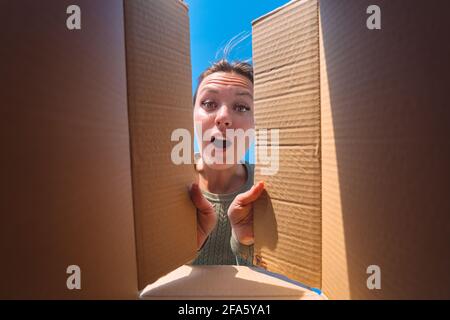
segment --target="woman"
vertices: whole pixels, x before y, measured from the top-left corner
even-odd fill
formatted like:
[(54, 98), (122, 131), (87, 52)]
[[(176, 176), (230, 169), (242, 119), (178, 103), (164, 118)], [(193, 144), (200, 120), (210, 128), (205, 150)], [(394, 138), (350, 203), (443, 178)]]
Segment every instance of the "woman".
[[(264, 188), (263, 181), (253, 186), (254, 167), (247, 163), (238, 163), (243, 155), (238, 149), (238, 144), (235, 137), (231, 139), (226, 133), (230, 130), (241, 129), (245, 131), (254, 128), (253, 97), (253, 70), (250, 64), (243, 62), (228, 63), (225, 59), (215, 63), (200, 75), (196, 92), (194, 96), (194, 121), (196, 125), (201, 125), (202, 133), (209, 132), (210, 136), (206, 140), (203, 136), (197, 137), (201, 151), (197, 160), (196, 169), (199, 175), (198, 183), (192, 184), (190, 191), (191, 198), (197, 209), (197, 234), (198, 256), (191, 264), (228, 265), (232, 264), (245, 265), (252, 265), (253, 253), (253, 203), (261, 194)], [(233, 162), (226, 161), (230, 152), (234, 152)], [(246, 141), (245, 148), (249, 147), (250, 142)], [(224, 161), (212, 161), (211, 157)]]

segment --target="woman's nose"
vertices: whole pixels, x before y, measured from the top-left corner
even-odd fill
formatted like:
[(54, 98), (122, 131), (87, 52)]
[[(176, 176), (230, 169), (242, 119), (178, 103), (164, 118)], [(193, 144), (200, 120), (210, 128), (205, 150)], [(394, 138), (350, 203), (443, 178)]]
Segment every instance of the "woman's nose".
[(216, 119), (215, 120), (217, 127), (221, 128), (222, 127), (226, 128), (231, 127), (232, 123), (231, 114), (230, 114), (228, 109), (226, 106), (222, 106), (218, 111), (216, 115)]

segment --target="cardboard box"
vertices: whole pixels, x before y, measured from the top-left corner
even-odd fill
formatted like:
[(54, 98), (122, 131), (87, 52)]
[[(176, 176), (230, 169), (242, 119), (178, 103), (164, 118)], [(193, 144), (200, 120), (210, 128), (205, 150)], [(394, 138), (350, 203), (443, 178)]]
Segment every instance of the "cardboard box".
[[(2, 107), (6, 112), (2, 118), (1, 137), (6, 156), (2, 158), (1, 166), (4, 179), (1, 204), (0, 249), (2, 253), (0, 299), (93, 299), (139, 299), (139, 291), (162, 276), (196, 257), (196, 220), (195, 209), (188, 196), (188, 185), (196, 179), (193, 164), (175, 165), (170, 158), (175, 142), (170, 141), (174, 129), (185, 128), (193, 135), (189, 28), (188, 9), (184, 3), (176, 0), (166, 1), (77, 0), (81, 16), (81, 29), (68, 29), (66, 21), (70, 15), (66, 11), (72, 2), (58, 0), (39, 3), (31, 0), (7, 4), (1, 14), (1, 20), (8, 32), (2, 32), (0, 40), (9, 44), (2, 53), (2, 60), (8, 62), (2, 69)], [(263, 276), (255, 270), (236, 271), (232, 266), (223, 266), (211, 273), (200, 267), (186, 267), (219, 296), (250, 298), (251, 290), (265, 288), (265, 297), (271, 293), (293, 299), (320, 296), (306, 289), (267, 275)], [(186, 294), (202, 294), (191, 276), (183, 286)], [(69, 290), (68, 283), (74, 282), (72, 266), (79, 267), (81, 288)], [(210, 281), (218, 271), (225, 283), (234, 283), (237, 287), (230, 288)]]
[[(450, 186), (449, 147), (450, 114), (444, 94), (449, 82), (449, 43), (444, 40), (448, 31), (443, 8), (449, 5), (443, 1), (432, 6), (422, 1), (410, 1), (406, 10), (402, 1), (376, 1), (381, 10), (381, 30), (369, 30), (366, 25), (368, 7), (374, 3), (367, 1), (306, 0), (293, 1), (255, 21), (253, 25), (255, 81), (255, 106), (257, 126), (280, 128), (281, 162), (279, 175), (266, 178), (260, 175), (256, 179), (266, 179), (268, 196), (255, 214), (255, 240), (258, 251), (257, 263), (272, 271), (280, 272), (308, 285), (319, 286), (330, 299), (450, 299), (450, 224), (448, 192)], [(379, 267), (381, 289), (369, 289), (372, 274)], [(297, 168), (284, 162), (301, 149)], [(318, 145), (317, 153), (303, 151)]]
[[(443, 1), (439, 10), (423, 2), (413, 1), (414, 11), (405, 9), (398, 1), (379, 1), (383, 19), (381, 31), (366, 29), (368, 1), (295, 0), (254, 22), (255, 103), (257, 128), (280, 129), (280, 168), (276, 176), (264, 177), (268, 191), (255, 208), (256, 263), (268, 270), (231, 266), (182, 266), (196, 255), (195, 212), (185, 188), (196, 178), (192, 165), (174, 165), (169, 156), (175, 142), (169, 143), (173, 129), (184, 128), (192, 132), (192, 110), (188, 7), (181, 1), (77, 0), (81, 15), (81, 30), (69, 30), (66, 25), (68, 0), (49, 0), (43, 3), (27, 0), (7, 3), (0, 14), (6, 32), (0, 33), (3, 60), (1, 83), (3, 112), (0, 139), (5, 152), (0, 164), (3, 180), (0, 222), (1, 282), (0, 298), (62, 299), (121, 298), (146, 298), (325, 299), (309, 287), (318, 287), (332, 299), (391, 298), (450, 298), (449, 211), (450, 170), (448, 164), (449, 111), (442, 94), (449, 83), (448, 50)], [(367, 268), (375, 264), (381, 268), (381, 290), (369, 290)], [(68, 290), (68, 267), (76, 264), (81, 270), (81, 290)]]

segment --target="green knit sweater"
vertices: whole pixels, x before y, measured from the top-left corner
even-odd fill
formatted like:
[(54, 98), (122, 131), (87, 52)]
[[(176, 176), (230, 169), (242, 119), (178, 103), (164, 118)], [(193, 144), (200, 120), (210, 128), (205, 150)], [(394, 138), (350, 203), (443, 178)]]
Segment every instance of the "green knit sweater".
[(201, 191), (205, 197), (214, 207), (218, 218), (216, 226), (207, 239), (202, 247), (199, 251), (197, 257), (192, 261), (192, 265), (238, 265), (253, 266), (253, 245), (247, 246), (240, 243), (232, 236), (231, 227), (227, 213), (229, 206), (237, 195), (248, 190), (253, 186), (254, 180), (254, 165), (244, 163), (247, 173), (247, 181), (240, 189), (233, 193), (227, 194), (215, 194), (205, 191)]

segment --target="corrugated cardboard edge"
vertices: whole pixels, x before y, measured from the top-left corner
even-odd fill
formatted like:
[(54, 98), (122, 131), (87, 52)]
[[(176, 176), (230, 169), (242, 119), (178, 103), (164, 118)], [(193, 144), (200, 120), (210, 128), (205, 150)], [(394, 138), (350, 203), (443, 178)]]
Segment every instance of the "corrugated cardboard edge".
[(134, 221), (135, 245), (136, 273), (136, 281), (138, 289), (138, 294), (137, 298), (139, 298), (140, 293), (139, 288), (139, 260), (137, 252), (138, 240), (138, 236), (136, 232), (137, 228), (136, 227), (136, 220), (134, 212), (135, 212), (134, 205), (135, 207), (134, 188), (133, 161), (132, 154), (132, 148), (131, 127), (129, 123), (130, 115), (129, 105), (130, 105), (129, 97), (128, 92), (128, 62), (127, 57), (128, 53), (127, 42), (127, 37), (125, 28), (126, 26), (126, 15), (125, 0), (123, 0), (122, 7), (124, 32), (123, 30), (124, 39), (125, 61), (126, 92), (127, 100), (127, 106), (126, 106), (128, 122), (128, 134), (129, 138), (130, 158), (130, 165), (132, 196), (133, 222)]
[(178, 3), (183, 6), (186, 10), (187, 14), (189, 11), (189, 5), (183, 0), (178, 0)]
[(254, 25), (263, 20), (271, 16), (289, 6), (293, 3), (298, 2), (306, 2), (309, 0), (292, 0), (287, 3), (273, 10), (262, 16), (255, 19), (250, 23), (253, 25)]

